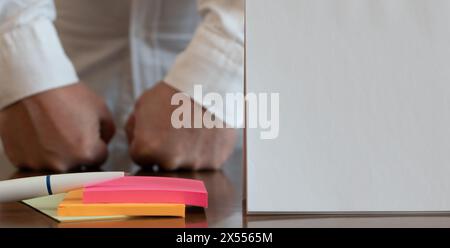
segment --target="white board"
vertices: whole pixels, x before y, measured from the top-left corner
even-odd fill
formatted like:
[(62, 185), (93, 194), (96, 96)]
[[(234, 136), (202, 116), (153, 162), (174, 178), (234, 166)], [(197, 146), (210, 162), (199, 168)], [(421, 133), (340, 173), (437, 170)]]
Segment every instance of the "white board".
[(260, 140), (260, 129), (247, 129), (247, 207), (249, 213), (330, 212), (393, 212), (402, 211), (415, 212), (450, 211), (450, 1), (435, 0), (247, 0), (246, 92), (280, 92), (280, 136), (273, 140)]

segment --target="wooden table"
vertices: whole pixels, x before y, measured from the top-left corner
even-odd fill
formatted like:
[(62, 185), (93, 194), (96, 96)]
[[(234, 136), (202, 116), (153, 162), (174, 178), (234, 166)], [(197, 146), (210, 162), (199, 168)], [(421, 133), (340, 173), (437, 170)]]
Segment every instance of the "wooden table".
[[(65, 228), (88, 227), (450, 227), (450, 216), (446, 215), (422, 216), (394, 216), (390, 215), (366, 216), (331, 216), (309, 215), (261, 216), (247, 216), (243, 214), (243, 161), (241, 152), (236, 152), (224, 167), (223, 171), (211, 172), (160, 172), (138, 171), (135, 175), (158, 176), (165, 176), (191, 178), (203, 180), (209, 192), (209, 207), (205, 210), (198, 208), (187, 209), (186, 219), (178, 218), (136, 218), (124, 221), (103, 221), (68, 223), (59, 223), (21, 203), (14, 203), (0, 204), (0, 227), (61, 227)], [(8, 169), (0, 165), (0, 180), (16, 177), (33, 176), (39, 173), (21, 172)]]
[[(69, 228), (74, 227), (243, 227), (242, 206), (242, 152), (235, 152), (231, 158), (224, 167), (223, 171), (211, 172), (192, 172), (188, 171), (174, 172), (165, 172), (139, 171), (134, 175), (145, 176), (163, 176), (191, 178), (203, 180), (209, 193), (209, 206), (205, 211), (201, 208), (188, 208), (186, 212), (186, 218), (158, 218), (148, 217), (117, 221), (117, 220), (69, 223), (59, 223), (22, 203), (0, 203), (0, 227), (65, 227)], [(0, 180), (21, 177), (40, 175), (40, 173), (22, 172), (6, 168), (0, 164)]]

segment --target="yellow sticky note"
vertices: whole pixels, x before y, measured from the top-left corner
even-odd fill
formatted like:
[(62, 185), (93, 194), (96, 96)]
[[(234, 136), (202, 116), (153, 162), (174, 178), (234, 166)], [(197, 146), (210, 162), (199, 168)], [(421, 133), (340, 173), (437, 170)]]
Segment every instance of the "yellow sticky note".
[(21, 202), (40, 212), (59, 222), (93, 222), (101, 220), (126, 220), (133, 217), (122, 216), (124, 215), (108, 216), (57, 216), (57, 209), (58, 205), (62, 202), (66, 193), (59, 194), (51, 195), (25, 200)]
[(132, 203), (113, 203), (91, 204), (84, 204), (82, 201), (83, 190), (75, 190), (67, 193), (63, 200), (59, 205), (57, 211), (58, 216), (109, 216), (114, 215), (137, 216), (168, 216), (185, 217), (185, 204), (140, 203), (136, 204)]

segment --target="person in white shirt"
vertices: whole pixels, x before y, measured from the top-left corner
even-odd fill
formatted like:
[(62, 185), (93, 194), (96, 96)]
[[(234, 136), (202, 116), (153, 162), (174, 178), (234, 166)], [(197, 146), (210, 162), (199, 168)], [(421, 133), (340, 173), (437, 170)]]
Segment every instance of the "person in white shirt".
[(174, 129), (170, 121), (171, 113), (177, 106), (171, 106), (171, 96), (178, 92), (184, 92), (190, 95), (195, 107), (216, 114), (217, 119), (226, 120), (227, 111), (223, 117), (213, 109), (202, 108), (202, 102), (193, 94), (194, 84), (202, 85), (204, 93), (216, 92), (221, 95), (243, 92), (244, 28), (244, 0), (79, 0), (75, 1), (59, 0), (0, 0), (0, 135), (5, 153), (14, 165), (27, 168), (66, 171), (81, 165), (89, 166), (105, 164), (105, 169), (122, 169), (130, 164), (129, 157), (140, 166), (152, 166), (156, 164), (165, 169), (218, 169), (233, 151), (236, 138), (235, 128)]

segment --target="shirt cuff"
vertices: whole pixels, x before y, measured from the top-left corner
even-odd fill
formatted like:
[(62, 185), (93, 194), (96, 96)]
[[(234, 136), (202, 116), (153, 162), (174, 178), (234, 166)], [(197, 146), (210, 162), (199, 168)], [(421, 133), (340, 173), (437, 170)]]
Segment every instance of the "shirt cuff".
[[(185, 51), (179, 55), (164, 81), (168, 84), (177, 89), (188, 94), (195, 102), (203, 106), (216, 117), (224, 121), (228, 126), (235, 127), (242, 127), (244, 115), (243, 112), (244, 107), (243, 94), (243, 74), (244, 50), (243, 45), (236, 41), (228, 39), (213, 30), (209, 30), (208, 26), (202, 24), (196, 32), (192, 41)], [(224, 105), (224, 110), (218, 106), (205, 106), (203, 100), (203, 96), (208, 93), (217, 93), (222, 97)], [(226, 97), (227, 93), (236, 94), (235, 96), (241, 95), (240, 101), (234, 101), (230, 102), (226, 101)], [(201, 85), (203, 94), (204, 95), (194, 94), (194, 85)]]
[(60, 42), (55, 28), (50, 20), (43, 19), (33, 22), (31, 25), (21, 26), (0, 35), (0, 110), (13, 103), (29, 96), (48, 90), (78, 82), (78, 78), (75, 69), (65, 53)]

